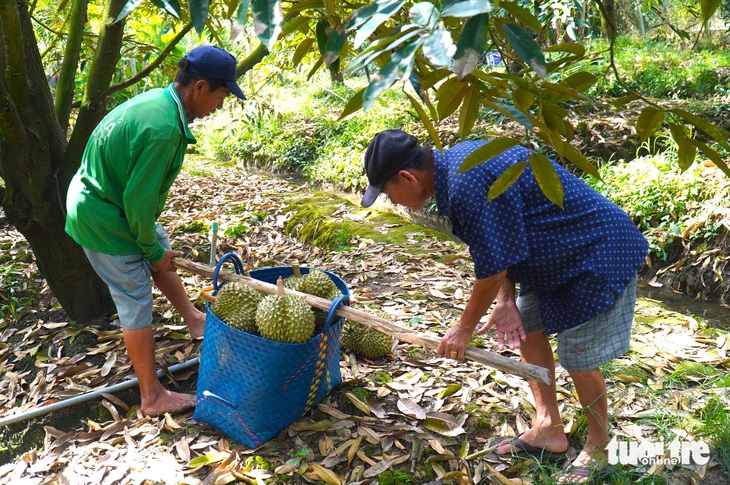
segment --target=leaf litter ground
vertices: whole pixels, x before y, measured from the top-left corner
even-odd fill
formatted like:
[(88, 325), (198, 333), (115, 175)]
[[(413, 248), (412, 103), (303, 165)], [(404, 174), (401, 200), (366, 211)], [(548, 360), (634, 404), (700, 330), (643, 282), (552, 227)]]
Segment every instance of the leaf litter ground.
[[(0, 484), (79, 484), (372, 483), (553, 483), (558, 468), (526, 460), (496, 457), (489, 446), (496, 437), (516, 436), (528, 428), (534, 405), (526, 381), (478, 364), (452, 361), (408, 344), (398, 344), (389, 357), (372, 362), (342, 352), (343, 385), (269, 443), (257, 449), (244, 448), (207, 425), (192, 421), (192, 412), (152, 418), (140, 415), (136, 390), (106, 395), (98, 402), (79, 407), (82, 415), (60, 411), (0, 430), (6, 464), (0, 467)], [(221, 225), (217, 256), (234, 250), (250, 268), (296, 262), (336, 273), (349, 285), (357, 308), (380, 308), (396, 322), (414, 330), (440, 334), (457, 319), (466, 304), (473, 281), (468, 253), (461, 244), (447, 239), (426, 238), (416, 225), (406, 243), (398, 245), (354, 237), (346, 248), (333, 252), (306, 244), (283, 233), (289, 214), (281, 213), (286, 201), (309, 190), (283, 181), (233, 169), (212, 169), (179, 176), (161, 219), (177, 249), (184, 251), (187, 258), (208, 263), (210, 247), (208, 228), (214, 219)], [(689, 316), (676, 313), (651, 300), (640, 298), (631, 352), (603, 369), (608, 381), (612, 425), (618, 439), (629, 441), (660, 440), (669, 436), (698, 440), (698, 418), (710, 400), (730, 408), (727, 373), (729, 339), (725, 330), (711, 328)], [(11, 254), (13, 285), (37, 289), (35, 308), (8, 305), (17, 294), (3, 284), (4, 311), (0, 337), (0, 405), (3, 418), (133, 378), (119, 329), (113, 325), (80, 328), (53, 304), (34, 265), (21, 255), (30, 251), (18, 233), (6, 226), (1, 234), (3, 247)], [(178, 316), (159, 294), (154, 308), (157, 358), (162, 368), (196, 357), (201, 343), (190, 340)], [(638, 466), (619, 473), (620, 483), (727, 483), (724, 467), (712, 461), (706, 466)], [(576, 454), (585, 433), (585, 420), (566, 372), (558, 366), (557, 381), (565, 428)], [(194, 369), (171, 377), (165, 385), (194, 393), (197, 374)], [(192, 298), (212, 283), (196, 275), (182, 274), (183, 280)], [(353, 215), (355, 207), (345, 201), (333, 217), (367, 220)], [(474, 342), (488, 349), (497, 348), (489, 334)], [(34, 430), (41, 440), (23, 441)]]

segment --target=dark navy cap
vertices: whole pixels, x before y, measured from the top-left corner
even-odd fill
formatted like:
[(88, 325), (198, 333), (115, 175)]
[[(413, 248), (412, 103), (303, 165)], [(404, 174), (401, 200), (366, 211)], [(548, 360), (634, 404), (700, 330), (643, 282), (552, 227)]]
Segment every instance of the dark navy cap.
[(185, 57), (188, 62), (188, 69), (191, 73), (205, 77), (219, 79), (224, 81), (231, 92), (239, 98), (245, 100), (246, 98), (236, 81), (236, 60), (230, 53), (216, 46), (210, 45), (202, 45), (191, 50)]
[(415, 137), (401, 130), (385, 130), (376, 134), (367, 147), (364, 157), (365, 172), (369, 183), (361, 202), (362, 207), (370, 207), (375, 201), (380, 193), (385, 182), (416, 159), (420, 152), (421, 148)]

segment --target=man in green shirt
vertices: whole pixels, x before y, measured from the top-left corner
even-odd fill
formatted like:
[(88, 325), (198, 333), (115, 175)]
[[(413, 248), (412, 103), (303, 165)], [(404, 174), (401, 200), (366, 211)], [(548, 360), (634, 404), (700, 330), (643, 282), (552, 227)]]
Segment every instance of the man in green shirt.
[(195, 396), (166, 390), (157, 379), (152, 328), (152, 293), (150, 277), (183, 318), (193, 338), (203, 337), (206, 315), (196, 308), (188, 297), (179, 277), (170, 264), (172, 258), (182, 256), (181, 252), (171, 250), (167, 235), (156, 221), (164, 207), (170, 187), (180, 172), (188, 144), (197, 142), (187, 126), (193, 119), (205, 117), (221, 107), (224, 99), (231, 93), (245, 99), (235, 79), (236, 58), (216, 46), (204, 45), (191, 50), (178, 64), (179, 70), (173, 83), (166, 88), (154, 89), (139, 95), (113, 109), (98, 125), (89, 139), (78, 171), (70, 183), (67, 199), (66, 232), (82, 246), (95, 270), (108, 286), (118, 311), (126, 348), (139, 382), (142, 413), (156, 415), (183, 410), (195, 406)]

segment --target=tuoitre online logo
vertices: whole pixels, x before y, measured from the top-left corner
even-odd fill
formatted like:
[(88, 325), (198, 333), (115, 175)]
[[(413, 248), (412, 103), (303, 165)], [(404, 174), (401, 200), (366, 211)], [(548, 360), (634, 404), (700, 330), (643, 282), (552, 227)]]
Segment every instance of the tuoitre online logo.
[(653, 465), (657, 464), (670, 465), (703, 465), (709, 462), (709, 446), (703, 441), (681, 441), (677, 439), (666, 445), (663, 441), (644, 441), (640, 443), (635, 441), (619, 441), (614, 437), (607, 447), (608, 457), (608, 462), (613, 465), (619, 464), (624, 465)]

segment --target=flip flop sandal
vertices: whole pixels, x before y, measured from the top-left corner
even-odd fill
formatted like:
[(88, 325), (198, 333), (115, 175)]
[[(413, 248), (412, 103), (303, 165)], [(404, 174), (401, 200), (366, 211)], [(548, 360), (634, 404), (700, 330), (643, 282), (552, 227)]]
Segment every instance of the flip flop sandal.
[(540, 461), (554, 463), (559, 462), (567, 457), (568, 451), (558, 452), (551, 451), (533, 446), (517, 437), (518, 438), (505, 438), (492, 444), (495, 445), (504, 442), (508, 443), (513, 447), (513, 451), (509, 454), (502, 454), (497, 456), (524, 458), (534, 458)]
[(594, 467), (582, 466), (576, 466), (570, 465), (562, 474), (559, 478), (568, 477), (575, 477), (574, 479), (567, 481), (557, 481), (558, 485), (587, 485), (591, 484), (600, 485), (606, 483), (606, 479), (616, 471), (614, 467), (610, 465), (603, 466), (600, 470)]

